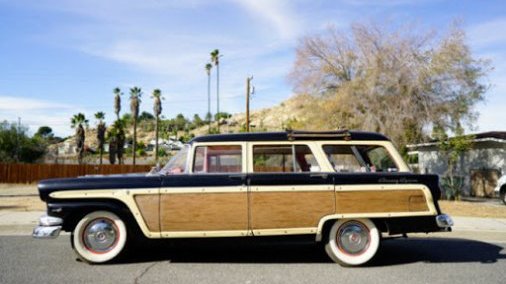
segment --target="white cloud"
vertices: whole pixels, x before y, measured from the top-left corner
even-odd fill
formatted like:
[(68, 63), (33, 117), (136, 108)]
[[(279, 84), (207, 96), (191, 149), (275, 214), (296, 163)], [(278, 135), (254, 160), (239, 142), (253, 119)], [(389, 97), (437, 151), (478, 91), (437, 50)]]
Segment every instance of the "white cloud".
[(257, 17), (266, 22), (277, 31), (278, 35), (285, 39), (292, 39), (297, 36), (300, 29), (300, 24), (296, 21), (300, 20), (295, 13), (294, 9), (291, 5), (292, 1), (287, 1), (281, 0), (277, 1), (267, 0), (231, 0), (237, 3), (243, 7), (255, 17)]
[(506, 44), (506, 33), (504, 32), (506, 29), (506, 18), (498, 18), (489, 21), (472, 26), (468, 28), (468, 35), (471, 41), (471, 46), (478, 48), (483, 48), (488, 47), (494, 45), (502, 45)]
[(77, 112), (79, 108), (71, 105), (56, 103), (44, 100), (29, 98), (25, 98), (6, 96), (0, 96), (0, 121), (6, 120), (12, 122), (17, 122), (18, 118), (21, 118), (22, 125), (29, 127), (29, 132), (34, 133), (40, 126), (49, 125), (57, 135), (65, 136), (71, 134), (70, 123), (70, 119), (71, 115)]
[(37, 99), (27, 98), (23, 98), (8, 96), (0, 96), (0, 111), (5, 112), (20, 112), (38, 110), (43, 110), (66, 109), (71, 109), (72, 107), (68, 105), (41, 100)]
[(441, 1), (439, 0), (342, 0), (340, 1), (346, 4), (360, 6), (390, 6), (411, 5), (416, 5), (427, 4), (425, 3), (430, 2)]

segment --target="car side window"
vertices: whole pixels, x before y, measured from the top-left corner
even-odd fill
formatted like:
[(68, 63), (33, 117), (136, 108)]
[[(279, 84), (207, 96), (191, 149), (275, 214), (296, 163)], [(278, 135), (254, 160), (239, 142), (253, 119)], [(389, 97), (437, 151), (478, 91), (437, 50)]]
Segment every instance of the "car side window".
[(320, 172), (320, 167), (310, 149), (307, 145), (255, 145), (253, 148), (253, 172)]
[(368, 161), (371, 171), (378, 172), (398, 172), (398, 167), (388, 152), (384, 147), (380, 146), (362, 146), (358, 147), (360, 152), (365, 156), (366, 161)]
[(336, 172), (358, 172), (365, 171), (365, 168), (361, 164), (357, 158), (351, 146), (343, 145), (324, 145), (323, 149), (330, 162), (332, 166)]
[(242, 172), (242, 147), (239, 145), (221, 145), (219, 146), (197, 146), (195, 150), (193, 169), (193, 173), (221, 173)]
[(336, 172), (394, 172), (398, 171), (398, 167), (385, 148), (377, 145), (324, 145), (323, 149), (332, 166)]

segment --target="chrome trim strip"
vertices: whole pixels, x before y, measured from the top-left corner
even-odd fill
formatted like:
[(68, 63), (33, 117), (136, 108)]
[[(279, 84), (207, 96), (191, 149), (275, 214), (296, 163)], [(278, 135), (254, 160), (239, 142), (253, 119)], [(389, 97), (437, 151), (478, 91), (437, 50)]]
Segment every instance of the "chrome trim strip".
[(56, 226), (61, 225), (63, 224), (63, 220), (62, 218), (45, 215), (44, 215), (40, 217), (39, 221), (39, 225), (42, 226)]
[(34, 228), (32, 235), (33, 238), (40, 239), (53, 239), (59, 236), (62, 226), (38, 226)]
[(438, 226), (439, 227), (445, 229), (452, 227), (454, 224), (453, 220), (452, 219), (449, 215), (446, 214), (436, 215), (436, 222)]

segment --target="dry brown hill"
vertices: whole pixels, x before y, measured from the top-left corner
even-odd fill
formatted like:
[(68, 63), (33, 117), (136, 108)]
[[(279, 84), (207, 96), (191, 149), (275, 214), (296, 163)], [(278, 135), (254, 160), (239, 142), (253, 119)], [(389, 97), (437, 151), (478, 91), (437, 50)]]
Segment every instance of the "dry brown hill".
[[(321, 100), (318, 100), (311, 96), (307, 95), (294, 95), (288, 99), (272, 107), (251, 111), (250, 116), (251, 132), (268, 131), (276, 131), (283, 130), (287, 128), (300, 129), (320, 129), (323, 127), (314, 120), (315, 116), (321, 107)], [(244, 128), (246, 120), (245, 113), (238, 113), (226, 120), (221, 121), (220, 129), (222, 133), (230, 133), (239, 132)], [(138, 141), (147, 144), (155, 137), (155, 133), (152, 127), (148, 127), (140, 123), (138, 129)], [(86, 140), (85, 144), (89, 147), (96, 149), (98, 144), (96, 137), (96, 129), (91, 125), (86, 131)], [(206, 125), (189, 132), (197, 136), (207, 134), (208, 128)], [(74, 144), (75, 138), (72, 137), (66, 140), (67, 143)], [(128, 129), (127, 136), (130, 137), (133, 135), (133, 129)], [(182, 131), (179, 135), (184, 135)]]

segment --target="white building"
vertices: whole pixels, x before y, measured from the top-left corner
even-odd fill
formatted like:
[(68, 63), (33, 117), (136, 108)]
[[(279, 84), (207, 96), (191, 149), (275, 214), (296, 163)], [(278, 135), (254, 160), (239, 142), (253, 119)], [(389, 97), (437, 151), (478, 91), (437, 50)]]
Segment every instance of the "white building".
[[(464, 183), (463, 194), (467, 195), (483, 197), (492, 197), (494, 188), (500, 175), (506, 174), (506, 132), (485, 132), (472, 135), (474, 136), (472, 148), (461, 156), (457, 164), (457, 171), (454, 175), (459, 176), (464, 178)], [(436, 141), (425, 143), (408, 145), (409, 154), (418, 156), (418, 168), (421, 173), (431, 173), (443, 176), (447, 173), (448, 167), (446, 160), (438, 147), (439, 143)]]

